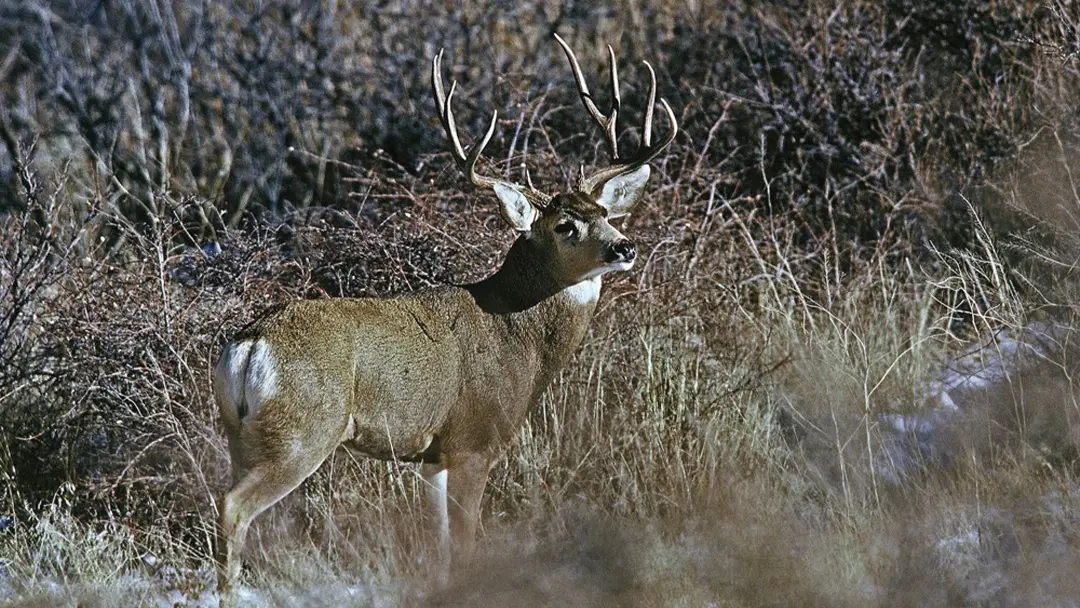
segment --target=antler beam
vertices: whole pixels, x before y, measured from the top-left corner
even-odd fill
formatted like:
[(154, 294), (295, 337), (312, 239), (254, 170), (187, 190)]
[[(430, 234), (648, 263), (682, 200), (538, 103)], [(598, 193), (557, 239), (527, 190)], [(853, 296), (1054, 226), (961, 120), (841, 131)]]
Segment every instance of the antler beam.
[(547, 204), (552, 197), (531, 187), (527, 187), (507, 181), (478, 174), (475, 168), (477, 161), (493, 135), (497, 123), (498, 113), (494, 110), (488, 129), (478, 145), (473, 146), (467, 154), (460, 141), (452, 109), (452, 99), (456, 89), (456, 81), (452, 81), (450, 89), (447, 93), (441, 76), (443, 51), (441, 49), (432, 62), (432, 82), (439, 118), (451, 144), (451, 151), (459, 167), (465, 174), (471, 183), (482, 188), (494, 188), (498, 183), (522, 192), (533, 204), (541, 207)]
[(618, 154), (617, 135), (617, 119), (621, 104), (615, 55), (611, 47), (608, 46), (613, 105), (610, 115), (606, 116), (600, 112), (592, 98), (576, 56), (565, 41), (555, 33), (555, 38), (565, 52), (577, 84), (579, 94), (586, 109), (593, 118), (603, 134), (614, 163), (595, 172), (588, 176), (582, 176), (578, 186), (579, 191), (593, 193), (605, 183), (614, 177), (634, 171), (658, 156), (674, 139), (678, 131), (677, 121), (674, 113), (664, 98), (660, 99), (671, 125), (671, 130), (658, 144), (652, 145), (652, 126), (655, 102), (656, 84), (655, 72), (647, 61), (643, 61), (649, 72), (650, 78), (650, 87), (643, 121), (641, 143), (636, 153), (630, 159), (621, 159)]

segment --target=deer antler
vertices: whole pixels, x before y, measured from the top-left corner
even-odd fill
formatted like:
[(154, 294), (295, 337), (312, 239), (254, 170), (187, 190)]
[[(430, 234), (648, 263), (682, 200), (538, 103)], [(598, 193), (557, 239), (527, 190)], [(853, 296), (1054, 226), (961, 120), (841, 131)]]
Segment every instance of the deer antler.
[(452, 81), (449, 93), (445, 91), (441, 73), (443, 51), (441, 49), (432, 61), (432, 81), (439, 118), (450, 141), (453, 155), (459, 167), (465, 174), (471, 183), (482, 188), (493, 188), (498, 184), (510, 187), (523, 193), (529, 201), (538, 207), (544, 207), (553, 197), (532, 187), (531, 183), (527, 187), (507, 181), (481, 175), (476, 172), (475, 166), (478, 159), (490, 140), (496, 127), (498, 113), (494, 111), (489, 127), (479, 144), (472, 147), (467, 155), (461, 144), (453, 114), (451, 102), (456, 89), (456, 81)]
[(563, 49), (571, 66), (583, 104), (602, 132), (614, 163), (598, 170), (586, 177), (583, 172), (579, 181), (578, 191), (593, 194), (608, 181), (616, 176), (632, 172), (649, 162), (657, 156), (673, 141), (678, 131), (677, 119), (665, 99), (660, 99), (672, 128), (670, 132), (659, 142), (652, 144), (652, 124), (655, 102), (656, 82), (655, 73), (649, 62), (643, 61), (650, 74), (650, 88), (643, 122), (641, 143), (636, 153), (630, 159), (620, 159), (618, 152), (616, 123), (621, 104), (615, 54), (610, 46), (608, 47), (613, 106), (609, 117), (600, 112), (593, 100), (576, 57), (565, 41), (555, 33), (555, 38)]

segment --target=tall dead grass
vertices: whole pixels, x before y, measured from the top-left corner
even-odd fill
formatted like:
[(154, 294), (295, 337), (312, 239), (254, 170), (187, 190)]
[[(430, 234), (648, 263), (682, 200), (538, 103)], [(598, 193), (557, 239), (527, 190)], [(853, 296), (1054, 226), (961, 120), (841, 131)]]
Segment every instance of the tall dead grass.
[[(394, 18), (316, 3), (281, 3), (253, 15), (236, 8), (103, 3), (124, 21), (22, 3), (0, 9), (1, 53), (3, 128), (0, 313), (0, 599), (18, 604), (214, 602), (211, 562), (215, 501), (229, 474), (207, 380), (218, 344), (266, 306), (286, 298), (371, 295), (477, 278), (491, 272), (509, 241), (489, 200), (463, 190), (438, 149), (422, 63), (444, 44), (468, 97), (461, 123), (479, 125), (489, 109), (510, 107), (493, 148), (494, 170), (516, 175), (524, 159), (539, 183), (566, 184), (577, 161), (603, 163), (580, 117), (546, 33), (556, 27), (571, 36), (588, 66), (602, 63), (601, 33), (625, 59), (650, 58), (686, 132), (656, 169), (646, 205), (625, 226), (642, 251), (642, 267), (608, 282), (589, 336), (490, 476), (477, 563), (445, 590), (433, 590), (420, 479), (413, 467), (336, 455), (296, 492), (257, 521), (246, 557), (253, 602), (348, 605), (1044, 605), (1076, 598), (1078, 412), (1075, 398), (1076, 108), (1075, 17), (1063, 3), (930, 4), (906, 2), (796, 8), (780, 3), (730, 3), (722, 8), (630, 3), (591, 13), (576, 6), (442, 8), (396, 4)], [(947, 387), (955, 410), (941, 406), (944, 369), (980, 359), (1001, 372), (981, 386)], [(632, 118), (640, 76), (627, 69), (624, 95)], [(78, 41), (103, 53), (97, 65), (73, 48)], [(1015, 351), (1000, 346), (1005, 337), (1039, 346)], [(280, 46), (252, 45), (270, 31)]]

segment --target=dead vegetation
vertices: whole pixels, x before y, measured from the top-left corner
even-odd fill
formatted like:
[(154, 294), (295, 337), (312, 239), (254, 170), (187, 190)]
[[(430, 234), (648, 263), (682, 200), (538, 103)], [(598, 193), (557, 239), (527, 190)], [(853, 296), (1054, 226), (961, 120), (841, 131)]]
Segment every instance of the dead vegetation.
[[(557, 2), (523, 8), (494, 3), (468, 7), (287, 2), (230, 6), (160, 1), (49, 5), (30, 0), (0, 7), (0, 591), (0, 600), (25, 604), (208, 601), (214, 502), (229, 473), (207, 378), (219, 344), (264, 307), (286, 298), (372, 295), (478, 278), (493, 269), (508, 244), (492, 201), (472, 194), (449, 168), (428, 88), (428, 60), (441, 47), (470, 104), (457, 112), (469, 133), (499, 109), (490, 173), (562, 185), (604, 156), (567, 87), (537, 84), (567, 79), (549, 31), (565, 35), (588, 66), (601, 66), (609, 41), (628, 65), (649, 58), (683, 128), (669, 155), (656, 164), (646, 206), (629, 224), (644, 264), (607, 285), (591, 333), (488, 482), (480, 561), (447, 591), (430, 591), (419, 474), (409, 465), (358, 460), (340, 452), (296, 493), (258, 522), (249, 542), (250, 581), (268, 603), (492, 605), (1047, 605), (1076, 598), (1078, 420), (1075, 321), (1078, 195), (1077, 13), (1069, 2), (815, 4), (622, 2), (607, 10)], [(999, 369), (989, 382), (948, 387), (955, 409), (942, 408), (943, 377), (976, 343), (984, 346), (968, 376)], [(1002, 334), (1040, 340), (1038, 349), (1002, 347)], [(624, 91), (640, 88), (643, 76), (626, 70)]]

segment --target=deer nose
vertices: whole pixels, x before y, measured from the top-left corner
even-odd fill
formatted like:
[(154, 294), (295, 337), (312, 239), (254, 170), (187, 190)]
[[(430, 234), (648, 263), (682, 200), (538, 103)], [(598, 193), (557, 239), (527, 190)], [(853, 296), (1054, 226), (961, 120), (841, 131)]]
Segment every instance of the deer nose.
[(609, 248), (607, 257), (607, 261), (612, 263), (617, 262), (634, 262), (636, 255), (636, 251), (633, 243), (628, 240), (613, 243)]

